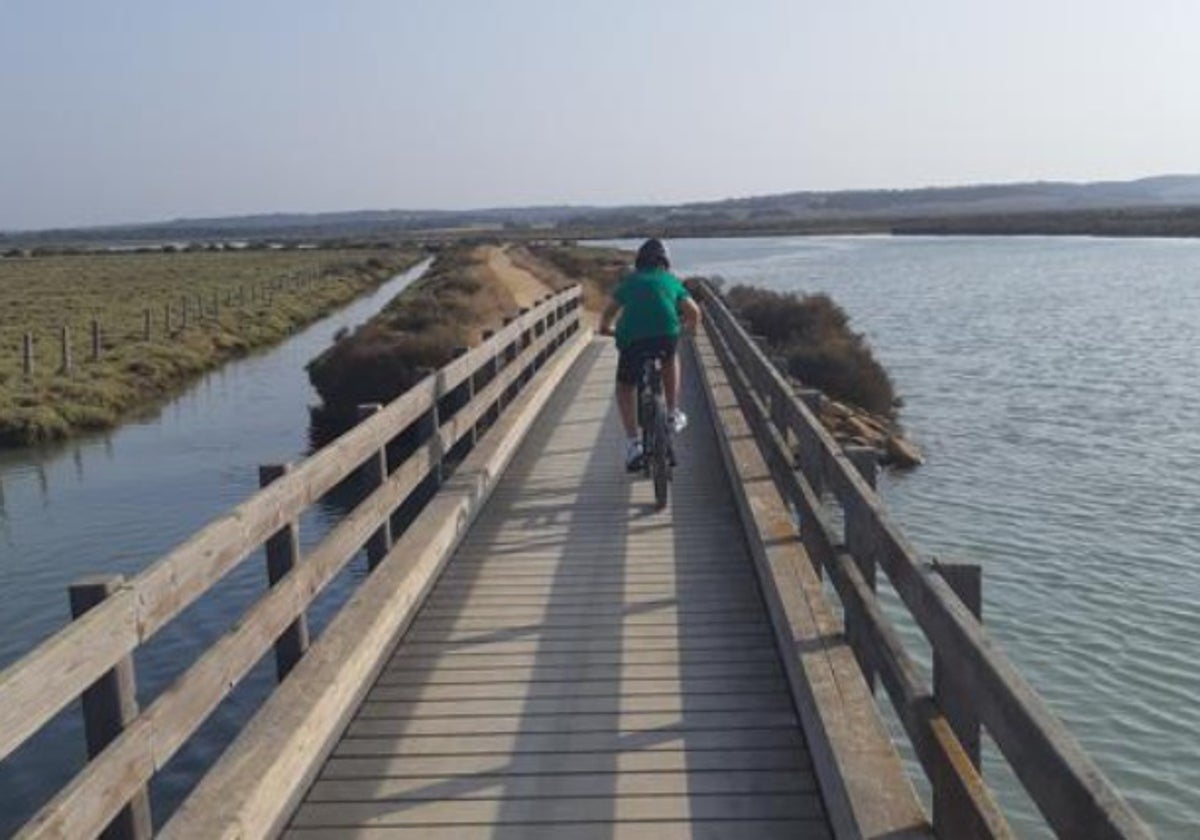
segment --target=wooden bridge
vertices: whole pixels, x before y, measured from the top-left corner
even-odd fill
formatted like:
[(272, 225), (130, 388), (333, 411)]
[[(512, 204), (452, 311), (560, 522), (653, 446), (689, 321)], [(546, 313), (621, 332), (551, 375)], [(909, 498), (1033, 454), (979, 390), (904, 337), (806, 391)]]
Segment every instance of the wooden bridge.
[[(843, 452), (818, 425), (808, 405), (820, 395), (794, 392), (714, 294), (704, 288), (705, 326), (685, 352), (685, 403), (692, 425), (679, 439), (680, 461), (669, 509), (656, 513), (648, 484), (623, 473), (621, 435), (611, 396), (616, 351), (581, 325), (578, 288), (548, 298), (386, 407), (365, 407), (363, 422), (321, 453), (290, 467), (263, 468), (263, 490), (130, 580), (97, 579), (72, 588), (76, 621), (0, 674), (0, 760), (82, 694), (91, 760), (19, 833), (18, 837), (150, 837), (147, 784), (259, 660), (274, 647), (280, 685), (158, 833), (163, 837), (439, 838), (964, 838), (1013, 836), (1003, 813), (979, 774), (981, 731), (989, 735), (1055, 833), (1071, 838), (1131, 838), (1151, 835), (987, 636), (981, 625), (978, 568), (922, 563), (874, 494), (874, 465), (862, 452)], [(143, 710), (134, 700), (132, 653), (265, 543), (271, 588), (209, 650)], [(349, 478), (366, 483), (364, 497), (315, 548), (300, 556), (296, 522), (306, 508)], [(304, 614), (317, 594), (365, 546), (371, 573), (324, 631), (310, 642)], [(928, 664), (909, 651), (876, 594), (877, 579), (891, 587), (929, 644)], [(889, 730), (876, 703), (879, 684), (900, 726)], [(914, 785), (892, 735), (906, 738)]]

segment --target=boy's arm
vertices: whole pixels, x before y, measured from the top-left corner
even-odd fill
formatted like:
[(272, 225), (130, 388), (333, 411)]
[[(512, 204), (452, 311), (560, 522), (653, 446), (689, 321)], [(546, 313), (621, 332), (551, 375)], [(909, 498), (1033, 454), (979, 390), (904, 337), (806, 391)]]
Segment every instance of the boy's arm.
[(601, 316), (599, 331), (599, 335), (608, 335), (612, 333), (612, 327), (621, 309), (620, 303), (614, 299), (609, 302)]
[(702, 314), (700, 308), (696, 302), (689, 296), (681, 299), (679, 305), (681, 318), (688, 333), (695, 334), (701, 319)]

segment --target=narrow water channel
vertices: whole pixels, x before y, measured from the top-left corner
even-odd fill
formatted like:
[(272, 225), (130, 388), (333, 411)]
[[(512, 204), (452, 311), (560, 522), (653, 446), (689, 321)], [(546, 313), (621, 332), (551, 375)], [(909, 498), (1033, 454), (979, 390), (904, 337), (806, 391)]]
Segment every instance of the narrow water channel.
[[(79, 577), (99, 573), (135, 574), (216, 516), (251, 495), (258, 488), (257, 465), (300, 459), (309, 447), (309, 406), (318, 402), (303, 366), (330, 344), (336, 331), (365, 322), (429, 267), (427, 261), (387, 281), (376, 290), (266, 352), (231, 363), (210, 374), (154, 414), (111, 432), (52, 447), (0, 452), (0, 668), (22, 656), (69, 621), (67, 586)], [(139, 695), (146, 704), (224, 630), (265, 585), (262, 564), (252, 558), (165, 630), (137, 658)], [(0, 764), (0, 836), (7, 836), (81, 766), (83, 747), (78, 710), (73, 705), (26, 745)], [(195, 777), (217, 755), (274, 680), (262, 662), (243, 688), (234, 693), (164, 772), (152, 791), (157, 817), (174, 808)], [(318, 507), (301, 525), (302, 544), (312, 544), (328, 527)], [(314, 615), (315, 630), (328, 618), (329, 602)], [(329, 596), (335, 601), (349, 589), (344, 580)]]

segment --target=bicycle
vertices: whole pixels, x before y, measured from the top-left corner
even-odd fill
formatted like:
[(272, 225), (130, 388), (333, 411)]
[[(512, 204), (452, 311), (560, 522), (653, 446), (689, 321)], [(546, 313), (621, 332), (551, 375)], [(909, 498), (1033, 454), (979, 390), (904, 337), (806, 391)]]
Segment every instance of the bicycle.
[(638, 423), (642, 432), (643, 454), (643, 470), (646, 477), (652, 479), (657, 509), (661, 510), (666, 506), (675, 463), (671, 425), (666, 406), (662, 378), (662, 358), (655, 356), (644, 358), (638, 381), (637, 398)]

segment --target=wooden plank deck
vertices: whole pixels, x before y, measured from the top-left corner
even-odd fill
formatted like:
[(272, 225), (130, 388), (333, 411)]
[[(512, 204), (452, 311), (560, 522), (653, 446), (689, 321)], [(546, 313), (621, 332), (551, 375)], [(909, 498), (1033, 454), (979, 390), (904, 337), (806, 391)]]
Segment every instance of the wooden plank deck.
[(685, 374), (685, 406), (692, 424), (677, 442), (681, 460), (669, 509), (655, 513), (649, 483), (622, 471), (623, 441), (611, 395), (616, 355), (610, 342), (598, 341), (584, 353), (538, 421), (291, 821), (285, 836), (297, 838), (607, 838), (814, 838), (830, 836), (814, 776), (772, 636), (706, 407), (692, 370)]

